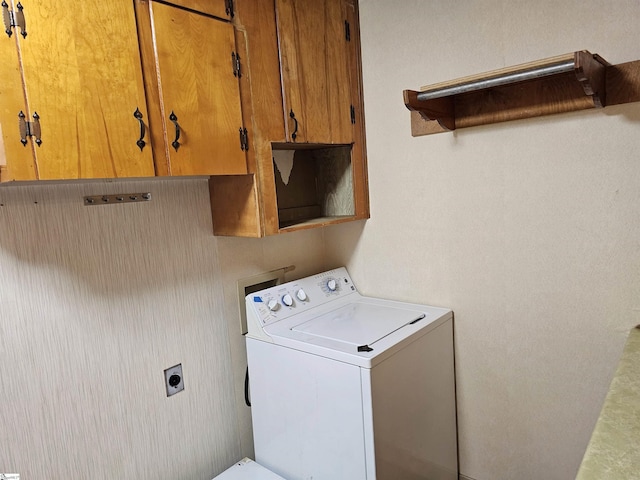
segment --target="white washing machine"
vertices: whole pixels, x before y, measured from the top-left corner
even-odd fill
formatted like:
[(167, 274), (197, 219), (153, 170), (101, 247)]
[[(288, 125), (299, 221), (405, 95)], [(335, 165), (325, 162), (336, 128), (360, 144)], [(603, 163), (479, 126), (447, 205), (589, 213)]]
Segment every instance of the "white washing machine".
[(344, 267), (330, 271), (256, 292), (246, 297), (248, 332), (246, 337), (255, 453), (257, 462), (288, 480), (457, 480), (458, 472), (452, 312), (447, 309), (361, 296)]

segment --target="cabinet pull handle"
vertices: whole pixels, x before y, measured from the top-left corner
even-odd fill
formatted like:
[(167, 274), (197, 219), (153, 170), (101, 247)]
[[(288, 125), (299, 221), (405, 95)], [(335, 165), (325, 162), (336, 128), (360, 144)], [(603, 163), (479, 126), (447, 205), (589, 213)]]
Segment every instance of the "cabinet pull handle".
[(225, 12), (228, 16), (232, 18), (234, 17), (234, 13), (233, 0), (225, 0)]
[(179, 147), (180, 147), (179, 139), (181, 134), (181, 129), (179, 123), (178, 125), (177, 117), (173, 111), (172, 111), (169, 117), (170, 121), (172, 121), (175, 127), (175, 138), (171, 145), (172, 145), (176, 152), (177, 152)]
[(293, 111), (294, 110), (290, 110), (289, 117), (294, 120), (294, 130), (292, 134), (291, 135), (292, 140), (295, 141), (297, 136), (298, 128), (298, 122)]
[(139, 121), (140, 133), (140, 138), (136, 141), (137, 146), (140, 148), (141, 152), (147, 143), (143, 140), (146, 134), (146, 128), (144, 123), (142, 119), (143, 117), (142, 113), (139, 110), (139, 108), (136, 108), (136, 110), (133, 115)]

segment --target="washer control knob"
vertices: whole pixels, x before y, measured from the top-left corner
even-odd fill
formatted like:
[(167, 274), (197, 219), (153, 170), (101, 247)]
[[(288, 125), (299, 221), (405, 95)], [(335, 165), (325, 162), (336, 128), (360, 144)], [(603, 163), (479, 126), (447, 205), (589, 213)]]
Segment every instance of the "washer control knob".
[(330, 291), (335, 291), (337, 287), (337, 284), (335, 279), (331, 279), (327, 282), (327, 286)]
[(290, 307), (293, 305), (293, 299), (290, 294), (286, 293), (282, 298), (282, 303), (287, 306)]
[(308, 298), (306, 293), (303, 289), (299, 289), (296, 293), (296, 297), (301, 301), (306, 301)]
[(280, 305), (277, 300), (273, 299), (272, 299), (270, 300), (269, 300), (267, 305), (270, 311), (276, 311), (279, 307)]

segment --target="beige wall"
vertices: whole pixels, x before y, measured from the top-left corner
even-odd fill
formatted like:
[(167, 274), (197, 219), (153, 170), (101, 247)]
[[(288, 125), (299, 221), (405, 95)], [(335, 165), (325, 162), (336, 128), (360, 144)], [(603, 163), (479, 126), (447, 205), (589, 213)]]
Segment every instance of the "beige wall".
[(331, 266), (346, 264), (358, 286), (368, 294), (452, 307), (455, 313), (461, 473), (477, 480), (565, 480), (574, 478), (629, 328), (640, 322), (640, 104), (475, 128), (413, 139), (409, 132), (409, 114), (402, 103), (402, 90), (587, 48), (615, 64), (640, 59), (637, 37), (640, 20), (640, 1), (521, 1), (508, 0), (424, 1), (360, 0), (363, 64), (372, 220), (330, 228), (325, 233)]
[[(302, 232), (281, 238), (255, 239), (216, 238), (212, 235), (207, 179), (0, 187), (0, 472), (21, 473), (24, 480), (129, 478), (154, 480), (161, 478), (207, 480), (252, 450), (248, 410), (240, 397), (245, 364), (235, 291), (236, 279), (292, 264), (297, 267), (290, 277), (308, 275), (322, 269), (322, 231)], [(153, 198), (149, 203), (87, 207), (81, 203), (84, 195), (151, 191)], [(178, 363), (183, 365), (185, 391), (167, 399), (162, 370)]]

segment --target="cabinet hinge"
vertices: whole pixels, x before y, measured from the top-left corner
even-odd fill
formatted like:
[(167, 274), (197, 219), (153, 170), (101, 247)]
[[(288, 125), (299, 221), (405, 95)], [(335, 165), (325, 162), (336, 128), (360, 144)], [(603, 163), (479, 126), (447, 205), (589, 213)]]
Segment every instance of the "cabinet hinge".
[(39, 147), (42, 143), (41, 136), (41, 130), (39, 120), (39, 115), (34, 111), (33, 118), (33, 122), (26, 121), (26, 116), (21, 110), (18, 115), (19, 119), (19, 123), (20, 139), (21, 143), (25, 146), (27, 145), (27, 137), (35, 137), (35, 142)]
[(10, 38), (12, 34), (12, 28), (19, 27), (22, 35), (24, 39), (27, 36), (25, 19), (23, 11), (23, 7), (20, 2), (16, 6), (17, 11), (10, 11), (6, 0), (3, 0), (1, 4), (3, 15), (3, 20), (5, 28), (5, 32)]
[(344, 21), (345, 27), (345, 37), (347, 41), (350, 41), (351, 39), (350, 27), (350, 23), (346, 20)]
[(350, 113), (351, 123), (354, 124), (356, 123), (356, 116), (355, 107), (352, 105), (350, 105)]
[(233, 51), (231, 55), (232, 57), (232, 61), (233, 75), (238, 78), (241, 78), (242, 74), (241, 68), (240, 55), (234, 52)]
[(225, 13), (231, 18), (235, 17), (234, 16), (234, 11), (233, 0), (225, 0)]
[(247, 130), (248, 129), (240, 127), (239, 130), (240, 146), (242, 151), (248, 151), (249, 147), (248, 142), (248, 135)]

